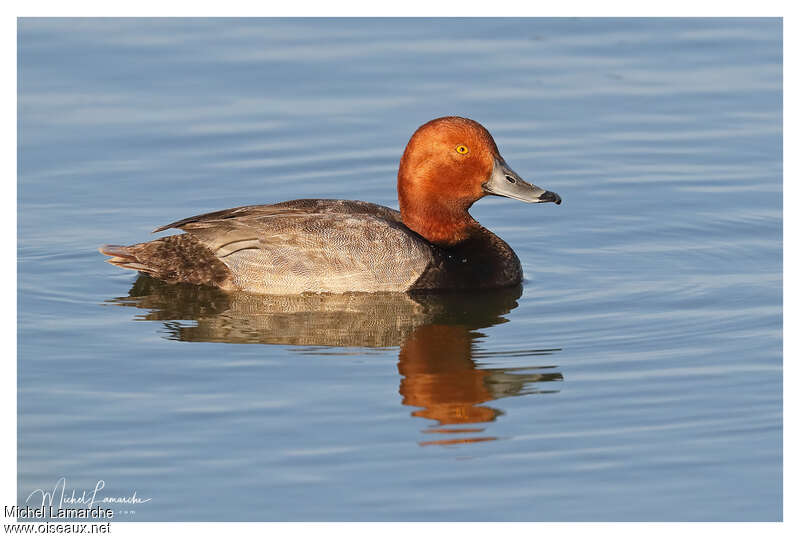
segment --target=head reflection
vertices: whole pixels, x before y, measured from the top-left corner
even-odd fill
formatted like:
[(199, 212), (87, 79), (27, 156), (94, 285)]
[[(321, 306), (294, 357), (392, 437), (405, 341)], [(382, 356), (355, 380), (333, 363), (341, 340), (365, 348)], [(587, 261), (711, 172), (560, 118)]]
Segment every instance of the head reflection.
[[(464, 443), (495, 440), (495, 437), (475, 436), (485, 428), (464, 428), (463, 425), (487, 423), (493, 421), (502, 414), (501, 410), (481, 404), (501, 398), (536, 392), (531, 386), (536, 383), (562, 380), (562, 375), (557, 372), (523, 372), (554, 369), (554, 366), (491, 369), (479, 367), (473, 358), (476, 338), (483, 336), (463, 325), (430, 324), (419, 328), (406, 340), (399, 353), (398, 370), (403, 378), (399, 390), (405, 405), (420, 407), (411, 415), (437, 421), (437, 428), (426, 429), (425, 433), (456, 434), (460, 437), (421, 442), (423, 445)], [(548, 355), (556, 350), (528, 350), (525, 355)], [(556, 388), (537, 392), (556, 392)], [(452, 425), (458, 425), (463, 427), (447, 427)]]
[[(138, 319), (163, 321), (170, 339), (185, 341), (298, 345), (298, 350), (313, 353), (321, 347), (399, 347), (398, 368), (401, 378), (399, 390), (403, 404), (415, 408), (410, 415), (437, 422), (422, 431), (427, 435), (420, 445), (445, 445), (496, 440), (484, 433), (486, 424), (495, 420), (504, 413), (489, 403), (501, 398), (529, 394), (558, 392), (558, 384), (546, 384), (563, 379), (550, 362), (541, 356), (533, 365), (518, 365), (522, 358), (549, 355), (558, 350), (546, 349), (483, 351), (475, 343), (484, 336), (478, 330), (508, 321), (503, 316), (516, 307), (521, 288), (454, 294), (353, 294), (286, 296), (268, 296), (234, 293), (188, 285), (170, 285), (140, 275), (127, 297), (111, 299), (110, 303), (136, 307), (148, 311)], [(485, 366), (481, 362), (501, 363), (506, 366), (494, 368)]]

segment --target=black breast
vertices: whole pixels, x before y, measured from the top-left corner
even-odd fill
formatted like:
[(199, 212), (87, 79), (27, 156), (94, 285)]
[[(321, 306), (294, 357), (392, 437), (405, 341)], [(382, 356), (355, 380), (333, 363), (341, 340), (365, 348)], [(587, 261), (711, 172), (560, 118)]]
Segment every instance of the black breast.
[(412, 290), (431, 289), (460, 289), (493, 288), (516, 285), (522, 281), (522, 271), (519, 259), (507, 243), (487, 229), (480, 227), (470, 238), (452, 247), (436, 247), (432, 249), (433, 259), (424, 272), (411, 288)]

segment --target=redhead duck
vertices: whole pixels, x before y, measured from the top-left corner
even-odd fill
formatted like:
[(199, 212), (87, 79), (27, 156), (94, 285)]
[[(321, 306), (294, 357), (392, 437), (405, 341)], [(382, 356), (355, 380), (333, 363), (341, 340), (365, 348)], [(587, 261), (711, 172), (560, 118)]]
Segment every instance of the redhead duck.
[(398, 177), (399, 211), (371, 203), (345, 200), (301, 199), (270, 205), (245, 206), (189, 217), (158, 228), (154, 233), (177, 227), (186, 233), (128, 246), (104, 245), (99, 252), (112, 257), (108, 262), (124, 268), (136, 270), (168, 282), (182, 282), (257, 293), (283, 295), (310, 292), (363, 292), (492, 288), (516, 285), (523, 279), (519, 259), (507, 243), (481, 225), (467, 212), (472, 204), (486, 195), (503, 196), (531, 203), (551, 202), (561, 204), (560, 196), (525, 182), (506, 164), (489, 132), (476, 121), (455, 116), (434, 119), (418, 128), (409, 141), (400, 162)]

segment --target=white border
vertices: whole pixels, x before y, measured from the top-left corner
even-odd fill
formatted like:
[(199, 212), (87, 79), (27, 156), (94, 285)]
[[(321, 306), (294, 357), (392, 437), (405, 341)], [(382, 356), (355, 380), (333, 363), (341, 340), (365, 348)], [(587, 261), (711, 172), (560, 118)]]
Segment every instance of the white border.
[[(2, 212), (5, 246), (13, 245), (16, 259), (16, 16), (480, 16), (737, 16), (784, 17), (784, 148), (790, 149), (784, 156), (784, 178), (795, 179), (797, 146), (795, 137), (796, 109), (790, 96), (797, 95), (796, 73), (797, 25), (787, 2), (767, 1), (740, 3), (674, 1), (656, 6), (642, 1), (560, 2), (549, 5), (495, 0), (491, 2), (463, 1), (434, 4), (430, 1), (414, 0), (378, 7), (375, 2), (357, 1), (287, 3), (257, 6), (250, 2), (236, 0), (165, 3), (145, 0), (135, 4), (74, 0), (70, 2), (29, 2), (2, 8), (2, 59), (6, 80), (2, 110), (6, 136), (2, 149), (6, 173), (2, 183), (4, 208)], [(291, 524), (235, 523), (112, 523), (113, 535), (123, 537), (157, 536), (190, 533), (199, 537), (215, 537), (233, 532), (238, 536), (262, 536), (266, 530), (281, 537), (304, 532), (346, 537), (370, 537), (400, 534), (477, 536), (515, 534), (535, 532), (560, 537), (577, 532), (596, 536), (673, 538), (677, 534), (694, 536), (724, 533), (728, 536), (797, 534), (796, 517), (785, 508), (798, 507), (793, 456), (797, 454), (797, 431), (793, 422), (797, 400), (792, 390), (784, 392), (784, 524), (478, 524), (474, 523), (426, 524)], [(3, 295), (5, 361), (10, 363), (3, 371), (1, 390), (3, 427), (14, 436), (5, 436), (0, 443), (0, 505), (13, 504), (16, 496), (16, 264), (7, 263), (0, 269), (6, 288)], [(792, 278), (784, 279), (784, 328), (784, 370), (784, 384), (791, 390), (794, 379), (797, 345), (792, 330), (795, 326), (797, 289)], [(797, 276), (797, 253), (792, 240), (796, 238), (795, 189), (792, 181), (784, 181), (784, 275)]]

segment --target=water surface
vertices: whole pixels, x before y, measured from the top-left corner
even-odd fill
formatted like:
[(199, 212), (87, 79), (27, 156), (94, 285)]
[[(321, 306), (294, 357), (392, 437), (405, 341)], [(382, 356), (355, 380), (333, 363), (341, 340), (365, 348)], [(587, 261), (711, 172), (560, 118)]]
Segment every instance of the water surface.
[[(19, 26), (19, 427), (19, 500), (64, 478), (68, 490), (90, 490), (102, 479), (106, 496), (137, 496), (150, 502), (114, 505), (122, 520), (772, 520), (782, 519), (782, 212), (782, 26), (778, 19), (702, 19), (92, 20), (20, 19)], [(449, 113), (471, 117), (491, 130), (507, 162), (525, 178), (562, 196), (565, 204), (532, 206), (501, 198), (484, 199), (472, 207), (473, 216), (505, 239), (519, 255), (527, 278), (520, 289), (464, 295), (360, 295), (271, 298), (168, 285), (104, 264), (97, 245), (145, 241), (153, 228), (185, 216), (240, 205), (307, 197), (360, 199), (396, 207), (395, 172), (405, 143), (418, 124)]]

